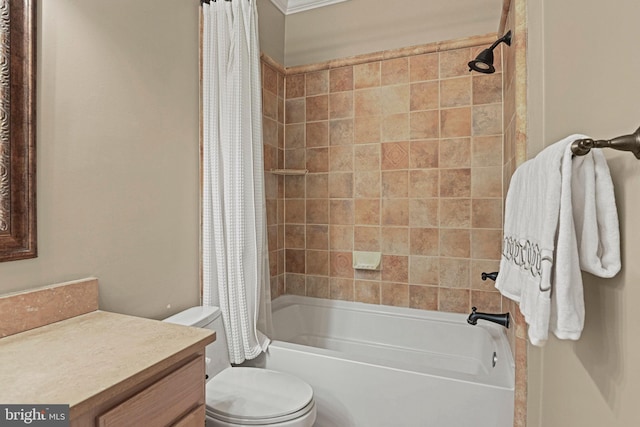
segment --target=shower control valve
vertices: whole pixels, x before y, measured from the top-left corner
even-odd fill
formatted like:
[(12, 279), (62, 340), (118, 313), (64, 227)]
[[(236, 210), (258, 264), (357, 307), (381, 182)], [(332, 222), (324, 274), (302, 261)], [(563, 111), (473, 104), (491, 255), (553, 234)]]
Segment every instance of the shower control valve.
[(496, 282), (497, 276), (499, 272), (493, 272), (489, 273), (483, 272), (482, 273), (481, 277), (483, 281), (486, 281), (487, 279), (488, 278)]

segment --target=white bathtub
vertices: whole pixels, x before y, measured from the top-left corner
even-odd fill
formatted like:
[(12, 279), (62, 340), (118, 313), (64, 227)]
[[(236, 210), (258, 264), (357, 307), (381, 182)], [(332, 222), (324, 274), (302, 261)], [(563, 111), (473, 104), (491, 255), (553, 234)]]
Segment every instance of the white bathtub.
[(504, 328), (481, 320), (477, 326), (468, 325), (465, 315), (285, 295), (273, 301), (274, 334), (267, 355), (257, 362), (261, 366), (293, 374), (306, 381), (313, 387), (318, 409), (317, 427), (460, 427), (466, 425), (477, 427), (513, 427), (514, 365)]

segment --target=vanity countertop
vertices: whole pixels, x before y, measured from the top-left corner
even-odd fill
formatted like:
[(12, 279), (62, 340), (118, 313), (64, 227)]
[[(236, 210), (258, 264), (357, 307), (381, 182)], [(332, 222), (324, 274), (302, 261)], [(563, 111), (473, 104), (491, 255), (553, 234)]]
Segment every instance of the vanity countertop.
[(72, 418), (77, 414), (81, 414), (113, 397), (133, 384), (145, 381), (214, 341), (215, 335), (214, 331), (177, 325), (136, 317), (98, 310), (0, 339), (0, 401), (4, 404), (69, 404)]

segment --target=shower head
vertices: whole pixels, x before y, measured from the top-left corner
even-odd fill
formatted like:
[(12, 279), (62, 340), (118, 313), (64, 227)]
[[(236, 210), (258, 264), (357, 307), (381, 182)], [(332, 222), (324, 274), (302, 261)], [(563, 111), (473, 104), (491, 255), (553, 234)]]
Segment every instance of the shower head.
[(484, 49), (476, 58), (468, 63), (469, 71), (475, 70), (475, 71), (486, 74), (490, 74), (495, 72), (495, 68), (493, 64), (494, 58), (493, 50), (502, 42), (509, 46), (511, 45), (511, 31), (508, 31), (505, 35), (494, 42), (488, 49)]

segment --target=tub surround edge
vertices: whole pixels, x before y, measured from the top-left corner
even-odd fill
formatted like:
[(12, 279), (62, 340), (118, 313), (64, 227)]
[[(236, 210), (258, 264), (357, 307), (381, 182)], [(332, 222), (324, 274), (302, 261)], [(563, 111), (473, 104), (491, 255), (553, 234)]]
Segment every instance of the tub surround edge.
[(381, 51), (364, 54), (343, 58), (334, 59), (317, 63), (286, 67), (280, 64), (265, 53), (261, 53), (261, 58), (265, 63), (286, 76), (291, 75), (357, 65), (374, 61), (388, 60), (415, 55), (418, 55), (485, 45), (489, 45), (495, 41), (497, 33), (490, 33), (488, 34), (431, 43)]

